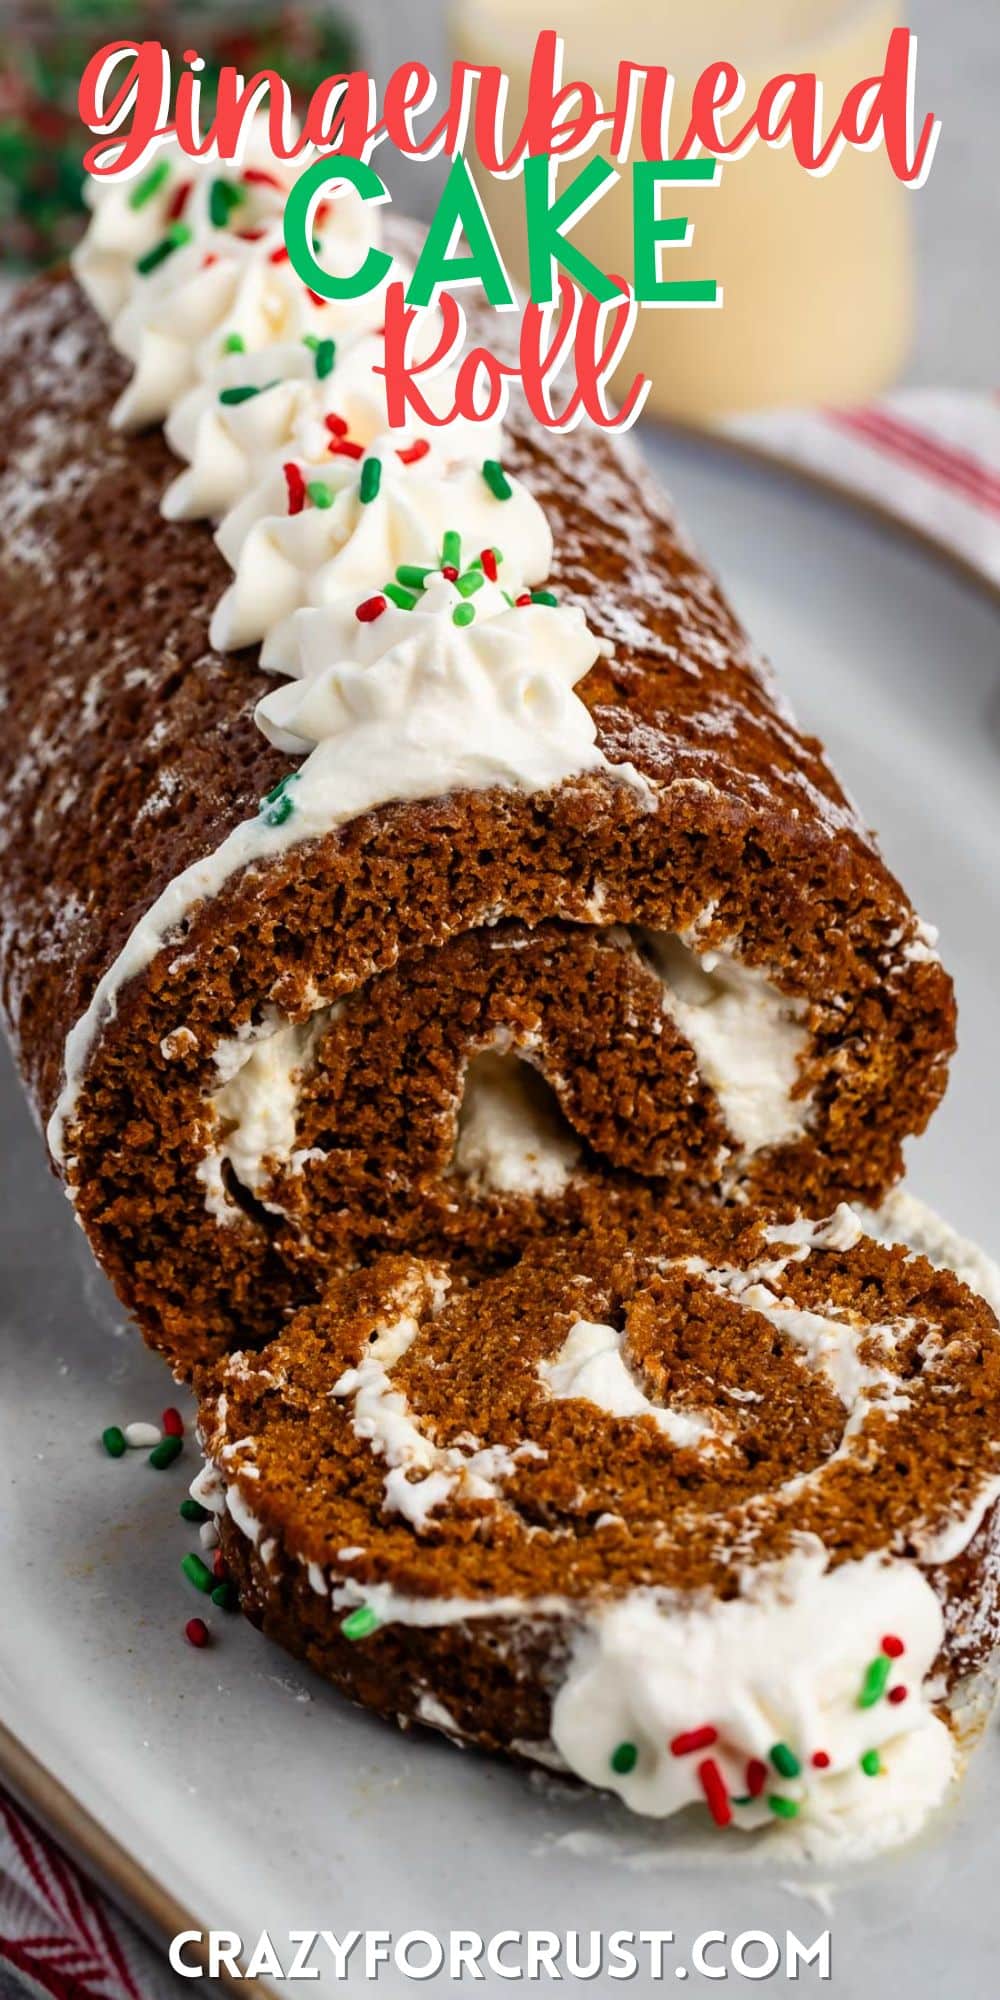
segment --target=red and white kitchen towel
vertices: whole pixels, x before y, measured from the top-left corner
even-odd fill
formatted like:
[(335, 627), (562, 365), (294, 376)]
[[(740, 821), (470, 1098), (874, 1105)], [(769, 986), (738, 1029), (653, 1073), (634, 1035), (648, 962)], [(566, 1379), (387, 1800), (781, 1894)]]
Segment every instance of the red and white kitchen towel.
[[(859, 409), (769, 412), (731, 419), (723, 433), (740, 444), (857, 496), (929, 539), (1000, 593), (1000, 396), (945, 390), (901, 390)], [(0, 1986), (43, 2000), (165, 2000), (181, 1990), (163, 1951), (145, 1943), (33, 1822), (0, 1793)]]
[(723, 436), (815, 477), (869, 503), (926, 538), (1000, 592), (1000, 393), (917, 388), (896, 390), (872, 404), (860, 408), (770, 411), (734, 417), (720, 427)]
[(182, 1991), (181, 1982), (169, 1971), (165, 1957), (139, 1937), (132, 1925), (106, 1902), (40, 1827), (0, 1792), (0, 1992), (31, 1996), (31, 2000), (166, 2000)]

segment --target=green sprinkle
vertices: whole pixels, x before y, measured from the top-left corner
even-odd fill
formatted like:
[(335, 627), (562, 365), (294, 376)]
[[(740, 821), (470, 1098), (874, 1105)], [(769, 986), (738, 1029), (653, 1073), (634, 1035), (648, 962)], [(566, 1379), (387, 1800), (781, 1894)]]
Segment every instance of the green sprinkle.
[(285, 775), (260, 801), (260, 811), (266, 825), (273, 827), (281, 826), (289, 819), (294, 811), (294, 802), (290, 794), (290, 789), (297, 780), (298, 774), (293, 772)]
[(531, 603), (554, 607), (558, 606), (558, 597), (553, 593), (546, 590), (533, 590), (531, 594)]
[(636, 1745), (629, 1741), (623, 1741), (616, 1746), (610, 1758), (610, 1765), (613, 1771), (620, 1775), (628, 1775), (636, 1766), (638, 1759), (638, 1750)]
[(329, 376), (334, 369), (336, 354), (336, 342), (330, 338), (318, 340), (314, 352), (314, 367), (317, 378), (323, 379)]
[(782, 1795), (773, 1794), (768, 1796), (767, 1803), (770, 1810), (777, 1817), (788, 1820), (792, 1819), (798, 1816), (800, 1809), (798, 1802)]
[(485, 584), (485, 577), (481, 570), (470, 569), (456, 579), (455, 587), (464, 598), (470, 597), (480, 590)]
[(223, 405), (230, 406), (238, 405), (257, 396), (261, 391), (256, 385), (246, 384), (223, 389), (220, 393), (219, 400)]
[(460, 628), (473, 623), (476, 614), (474, 605), (467, 603), (463, 603), (455, 607), (452, 613), (452, 623)]
[(420, 591), (424, 589), (427, 577), (432, 573), (431, 568), (410, 564), (401, 564), (396, 569), (395, 576), (398, 583), (412, 590)]
[(412, 610), (418, 602), (417, 595), (395, 583), (390, 583), (384, 586), (383, 594), (400, 609), (407, 610)]
[(502, 590), (502, 594), (507, 604), (511, 608), (515, 608), (515, 600), (511, 593), (510, 593), (506, 589)]
[(117, 1426), (109, 1426), (102, 1433), (102, 1444), (107, 1454), (113, 1458), (123, 1457), (127, 1449), (127, 1443), (122, 1429)]
[(231, 1612), (237, 1610), (239, 1603), (238, 1592), (235, 1585), (228, 1578), (211, 1590), (211, 1601), (218, 1608), (226, 1612)]
[(281, 797), (296, 774), (291, 773), (284, 776), (265, 794), (260, 802), (262, 806), (271, 804)]
[(139, 181), (131, 191), (128, 198), (130, 209), (139, 210), (156, 194), (169, 177), (170, 168), (168, 161), (162, 160), (144, 178)]
[(226, 227), (233, 210), (245, 200), (245, 193), (242, 188), (224, 179), (218, 178), (211, 183), (209, 198), (209, 216), (214, 227)]
[(770, 1759), (775, 1768), (783, 1777), (790, 1778), (800, 1775), (801, 1769), (801, 1763), (789, 1746), (783, 1742), (777, 1742), (770, 1751)]
[(878, 1654), (866, 1667), (857, 1704), (862, 1709), (873, 1707), (884, 1695), (892, 1668), (892, 1660), (884, 1654)]
[(167, 1435), (150, 1451), (148, 1463), (156, 1469), (167, 1469), (180, 1455), (183, 1449), (183, 1438), (175, 1436)]
[(746, 1806), (753, 1802), (750, 1794), (744, 1795), (732, 1796), (730, 1800), (731, 1805), (738, 1807)]
[(192, 232), (189, 226), (180, 221), (172, 225), (165, 237), (136, 260), (136, 270), (143, 275), (149, 274), (165, 261), (173, 252), (192, 240)]
[(312, 481), (307, 484), (306, 489), (307, 495), (313, 505), (322, 510), (327, 509), (333, 505), (334, 496), (332, 489), (323, 481)]
[(362, 504), (368, 504), (376, 498), (380, 489), (382, 473), (381, 460), (377, 457), (368, 457), (362, 467), (359, 485), (359, 498)]
[(194, 1523), (201, 1523), (211, 1518), (210, 1512), (193, 1498), (187, 1497), (180, 1503), (179, 1514), (184, 1520)]
[(498, 500), (505, 501), (512, 497), (513, 489), (500, 461), (491, 458), (483, 462), (482, 469), (483, 476), (492, 493)]
[(457, 531), (450, 530), (444, 534), (442, 546), (441, 566), (459, 568), (461, 561), (461, 538)]
[(378, 1629), (380, 1621), (376, 1613), (370, 1606), (362, 1605), (348, 1615), (341, 1624), (341, 1632), (348, 1640), (353, 1641), (364, 1639)]
[(314, 351), (319, 347), (320, 343), (319, 336), (314, 333), (307, 333), (301, 337), (305, 345)]
[(236, 331), (227, 335), (223, 343), (223, 351), (227, 353), (241, 353), (246, 351), (246, 345), (244, 337)]
[(879, 1751), (874, 1748), (867, 1751), (861, 1756), (859, 1761), (861, 1770), (871, 1778), (880, 1775), (881, 1767)]
[(192, 1585), (205, 1594), (212, 1594), (214, 1587), (214, 1580), (211, 1571), (198, 1554), (191, 1552), (183, 1557), (181, 1564), (182, 1571)]

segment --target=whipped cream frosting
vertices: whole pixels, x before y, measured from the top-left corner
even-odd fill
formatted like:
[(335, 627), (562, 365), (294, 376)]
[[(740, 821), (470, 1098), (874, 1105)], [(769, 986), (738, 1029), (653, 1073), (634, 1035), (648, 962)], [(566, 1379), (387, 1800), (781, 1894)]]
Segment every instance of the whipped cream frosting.
[[(133, 375), (116, 406), (112, 422), (127, 430), (163, 420), (194, 384), (209, 377), (237, 342), (246, 353), (305, 338), (340, 338), (376, 328), (382, 321), (384, 285), (358, 299), (326, 301), (308, 291), (291, 266), (283, 241), (284, 201), (302, 164), (277, 160), (268, 147), (266, 117), (252, 124), (242, 161), (189, 160), (173, 142), (162, 147), (152, 168), (138, 180), (89, 182), (86, 190), (92, 221), (72, 261), (82, 287), (107, 323), (113, 345), (133, 364)], [(346, 184), (318, 209), (315, 231), (320, 259), (327, 269), (344, 275), (358, 268), (373, 240), (375, 210)]]
[(718, 1425), (713, 1413), (670, 1408), (651, 1400), (632, 1373), (624, 1356), (624, 1333), (610, 1325), (581, 1319), (574, 1322), (556, 1356), (539, 1364), (538, 1375), (550, 1394), (557, 1398), (581, 1398), (618, 1417), (646, 1416), (679, 1448), (697, 1448), (718, 1434)]
[(807, 1095), (794, 1096), (801, 1059), (809, 1044), (807, 1001), (779, 990), (765, 972), (742, 961), (734, 951), (718, 948), (698, 954), (694, 939), (646, 929), (638, 933), (638, 942), (663, 982), (663, 1007), (693, 1049), (701, 1076), (715, 1094), (727, 1126), (744, 1159), (765, 1148), (789, 1142), (806, 1131), (810, 1109)]
[(215, 1065), (220, 1084), (209, 1101), (214, 1121), (214, 1144), (208, 1149), (198, 1171), (206, 1189), (206, 1204), (217, 1221), (230, 1222), (241, 1213), (226, 1193), (222, 1165), (228, 1162), (237, 1180), (259, 1198), (263, 1198), (273, 1161), (286, 1162), (294, 1145), (300, 1085), (316, 1047), (336, 1010), (319, 1008), (305, 1023), (292, 1022), (269, 1009), (260, 1023), (245, 1034), (225, 1040), (215, 1050)]
[(468, 1063), (459, 1115), (452, 1171), (482, 1188), (505, 1194), (550, 1197), (561, 1194), (577, 1167), (582, 1149), (542, 1077), (517, 1053), (498, 1047), (474, 1055)]
[[(295, 671), (297, 661), (286, 623), (301, 605), (331, 607), (341, 615), (380, 592), (401, 565), (438, 570), (445, 536), (461, 521), (461, 548), (465, 561), (497, 545), (502, 551), (504, 575), (514, 593), (543, 580), (552, 562), (552, 537), (542, 509), (521, 483), (511, 478), (509, 497), (502, 501), (490, 491), (480, 467), (452, 459), (450, 442), (437, 446), (415, 463), (404, 463), (391, 434), (373, 445), (361, 466), (342, 459), (301, 466), (301, 479), (319, 499), (290, 514), (286, 477), (279, 466), (225, 517), (215, 538), (235, 577), (218, 604), (210, 628), (211, 643), (222, 651), (262, 641), (262, 664), (276, 671)], [(375, 498), (365, 500), (364, 464), (379, 468)], [(480, 606), (469, 602), (479, 623)], [(437, 626), (445, 623), (438, 605)]]
[[(230, 353), (175, 405), (164, 427), (169, 445), (188, 465), (168, 486), (161, 507), (170, 519), (222, 518), (246, 492), (289, 459), (314, 465), (328, 460), (332, 436), (346, 437), (352, 447), (366, 448), (389, 430), (382, 337), (379, 332), (362, 332), (352, 339), (320, 342), (314, 337), (248, 354)], [(455, 391), (455, 372), (445, 370), (426, 377), (425, 398), (437, 423), (411, 412), (406, 429), (393, 434), (393, 446), (409, 450), (447, 438), (449, 453), (469, 459), (498, 456), (501, 429), (495, 424), (450, 417)], [(409, 351), (411, 361), (420, 361), (435, 345), (434, 313), (421, 313)]]
[[(750, 1577), (740, 1598), (683, 1604), (654, 1591), (637, 1591), (590, 1618), (574, 1645), (569, 1671), (553, 1702), (551, 1737), (568, 1768), (589, 1783), (614, 1790), (632, 1810), (661, 1818), (693, 1804), (715, 1803), (716, 1816), (746, 1831), (776, 1823), (812, 1855), (848, 1848), (853, 1859), (912, 1836), (943, 1797), (956, 1770), (955, 1740), (934, 1709), (929, 1677), (943, 1638), (942, 1610), (928, 1581), (913, 1564), (871, 1556), (829, 1570), (822, 1548), (806, 1545), (792, 1561)], [(861, 1703), (866, 1665), (881, 1656), (891, 1668), (890, 1684), (906, 1686), (906, 1701)], [(901, 1653), (890, 1662), (882, 1647), (887, 1635)]]

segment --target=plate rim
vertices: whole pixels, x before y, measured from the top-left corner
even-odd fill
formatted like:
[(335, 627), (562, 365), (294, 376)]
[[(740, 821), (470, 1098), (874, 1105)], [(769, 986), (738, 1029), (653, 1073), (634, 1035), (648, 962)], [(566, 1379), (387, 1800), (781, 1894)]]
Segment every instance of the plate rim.
[(685, 444), (705, 444), (742, 462), (790, 477), (875, 522), (899, 539), (910, 541), (976, 589), (996, 606), (1000, 606), (1000, 578), (992, 577), (940, 537), (870, 495), (858, 491), (849, 480), (807, 464), (791, 456), (778, 447), (727, 432), (722, 426), (700, 425), (653, 415), (647, 419), (648, 428), (659, 438), (675, 436)]
[(200, 1990), (213, 1995), (227, 1990), (251, 2000), (280, 2000), (276, 1990), (261, 1978), (235, 1978), (223, 1968), (215, 1979), (207, 1975), (207, 1954), (202, 1941), (209, 1930), (156, 1876), (132, 1855), (40, 1757), (0, 1717), (0, 1780), (15, 1803), (29, 1812), (89, 1878), (140, 1931), (147, 1941), (165, 1950), (171, 1939), (181, 1931), (198, 1931), (200, 1941), (188, 1948), (203, 1968)]

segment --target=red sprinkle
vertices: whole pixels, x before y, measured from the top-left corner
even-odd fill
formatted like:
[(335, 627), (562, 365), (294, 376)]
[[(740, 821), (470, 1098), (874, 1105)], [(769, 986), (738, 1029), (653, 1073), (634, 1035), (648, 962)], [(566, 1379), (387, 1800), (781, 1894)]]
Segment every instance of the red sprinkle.
[(517, 607), (528, 605), (532, 602), (530, 591), (524, 591), (515, 598), (515, 604)]
[(409, 465), (421, 459), (428, 454), (430, 447), (428, 439), (419, 439), (406, 448), (397, 448), (397, 456), (404, 465)]
[(379, 593), (358, 604), (355, 614), (358, 621), (364, 623), (373, 622), (383, 614), (387, 608), (387, 599)]
[(481, 551), (480, 558), (484, 575), (492, 582), (496, 582), (498, 575), (497, 559), (491, 547)]
[(364, 448), (360, 443), (344, 438), (333, 440), (329, 448), (329, 455), (337, 455), (346, 456), (353, 460), (360, 460), (364, 455)]
[(215, 253), (207, 253), (202, 260), (202, 269), (207, 268), (217, 263), (219, 259)]
[(212, 1567), (214, 1577), (220, 1582), (228, 1580), (228, 1572), (222, 1549), (216, 1549), (213, 1556)]
[(813, 1766), (818, 1769), (828, 1769), (831, 1761), (829, 1753), (824, 1750), (818, 1750), (812, 1754), (811, 1762)]
[(166, 1436), (184, 1437), (185, 1429), (183, 1419), (180, 1413), (175, 1407), (171, 1406), (164, 1410), (161, 1417), (161, 1427)]
[(310, 299), (317, 307), (323, 308), (328, 302), (319, 294), (307, 287), (307, 294)]
[(459, 573), (458, 569), (450, 564), (442, 567), (441, 575), (448, 581), (452, 583), (456, 581)]
[(697, 1766), (697, 1775), (711, 1815), (716, 1825), (723, 1827), (729, 1824), (732, 1818), (728, 1791), (721, 1770), (714, 1759), (707, 1758)]
[(293, 515), (302, 511), (305, 505), (306, 493), (305, 481), (299, 467), (292, 462), (284, 463), (283, 470), (286, 483), (289, 515)]
[(712, 1726), (703, 1726), (693, 1730), (680, 1733), (671, 1740), (669, 1746), (672, 1755), (681, 1756), (700, 1750), (709, 1748), (718, 1741), (718, 1731)]
[(282, 244), (269, 253), (268, 261), (273, 265), (281, 264), (289, 260), (289, 253), (286, 246)]
[(321, 201), (317, 208), (314, 219), (316, 227), (322, 228), (327, 220), (333, 204), (333, 199), (328, 197)]
[(884, 1655), (892, 1659), (896, 1659), (904, 1655), (905, 1649), (903, 1641), (897, 1636), (890, 1634), (883, 1637), (881, 1641), (881, 1650)]
[(166, 218), (169, 223), (180, 219), (186, 206), (194, 184), (191, 180), (186, 180), (178, 185), (168, 204), (166, 211)]
[(266, 185), (283, 192), (281, 185), (276, 176), (265, 170), (252, 168), (246, 168), (242, 175), (243, 182), (248, 185)]
[(202, 1619), (193, 1616), (186, 1624), (184, 1630), (187, 1641), (195, 1648), (203, 1648), (210, 1644), (210, 1634), (208, 1628)]
[(258, 241), (262, 239), (266, 232), (261, 228), (249, 229), (238, 232), (240, 240), (251, 241)]
[(324, 425), (332, 435), (339, 438), (347, 435), (349, 428), (347, 420), (337, 413), (331, 412), (324, 417)]
[(908, 1690), (906, 1686), (902, 1684), (897, 1684), (888, 1691), (887, 1700), (893, 1705), (899, 1705), (907, 1699), (908, 1694)]
[(761, 1760), (755, 1758), (748, 1761), (746, 1776), (746, 1785), (747, 1791), (752, 1798), (759, 1797), (768, 1781), (768, 1770), (766, 1764)]

